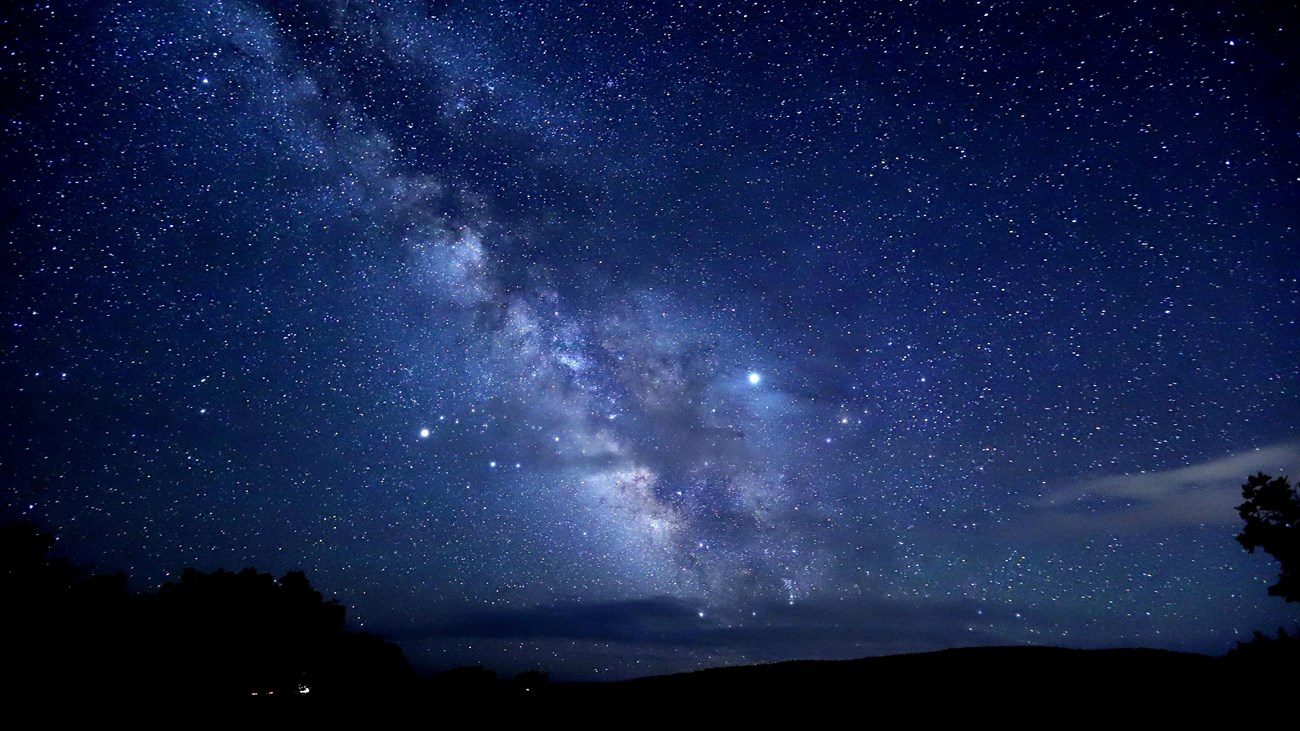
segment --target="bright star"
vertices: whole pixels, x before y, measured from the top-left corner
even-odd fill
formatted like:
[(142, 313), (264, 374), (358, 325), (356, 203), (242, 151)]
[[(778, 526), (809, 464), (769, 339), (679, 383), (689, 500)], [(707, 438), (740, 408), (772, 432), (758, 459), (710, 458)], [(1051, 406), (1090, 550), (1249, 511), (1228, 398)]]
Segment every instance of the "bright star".
[(760, 383), (762, 379), (760, 374), (756, 372), (750, 372), (748, 375), (748, 382), (752, 385), (756, 385)]
[(422, 428), (419, 433), (421, 438), (428, 438), (430, 435), (430, 430), (427, 428)]

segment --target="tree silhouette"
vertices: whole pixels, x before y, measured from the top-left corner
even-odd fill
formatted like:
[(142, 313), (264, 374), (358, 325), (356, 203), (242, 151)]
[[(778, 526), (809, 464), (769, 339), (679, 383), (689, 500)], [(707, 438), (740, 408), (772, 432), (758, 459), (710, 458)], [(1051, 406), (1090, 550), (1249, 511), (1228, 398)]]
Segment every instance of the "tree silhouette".
[(119, 659), (124, 656), (129, 643), (123, 630), (129, 610), (125, 575), (95, 575), (65, 559), (49, 556), (56, 539), (32, 524), (24, 522), (0, 526), (0, 658), (9, 674), (0, 696), (35, 704), (52, 697), (74, 695), (84, 698), (111, 694), (120, 684)]
[(1259, 472), (1242, 485), (1243, 502), (1237, 509), (1246, 526), (1235, 539), (1252, 554), (1258, 547), (1274, 557), (1280, 564), (1279, 581), (1267, 589), (1270, 595), (1282, 597), (1287, 602), (1300, 601), (1300, 497), (1285, 477), (1274, 478)]
[(167, 674), (157, 681), (176, 695), (219, 699), (313, 693), (338, 697), (394, 693), (407, 681), (411, 670), (399, 648), (374, 637), (344, 630), (345, 608), (335, 600), (325, 601), (301, 572), (290, 572), (277, 582), (271, 575), (247, 568), (237, 573), (221, 570), (207, 574), (188, 568), (177, 582), (166, 584), (152, 600), (151, 614), (160, 642), (153, 649), (154, 664)]
[(56, 708), (74, 697), (80, 702), (136, 702), (143, 699), (199, 701), (195, 707), (223, 707), (235, 702), (298, 700), (320, 707), (390, 699), (409, 693), (414, 677), (400, 648), (377, 637), (345, 629), (345, 607), (314, 590), (302, 572), (290, 572), (279, 580), (251, 569), (205, 573), (190, 569), (154, 594), (131, 596), (126, 592), (126, 575), (95, 575), (63, 559), (49, 556), (56, 539), (29, 523), (0, 525), (0, 667), (9, 677), (0, 687), (0, 701), (9, 706)]

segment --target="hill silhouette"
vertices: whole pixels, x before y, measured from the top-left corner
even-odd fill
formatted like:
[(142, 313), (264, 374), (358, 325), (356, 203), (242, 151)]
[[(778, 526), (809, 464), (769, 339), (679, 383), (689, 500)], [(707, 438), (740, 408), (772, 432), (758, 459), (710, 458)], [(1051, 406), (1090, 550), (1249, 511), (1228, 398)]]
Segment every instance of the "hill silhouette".
[(643, 720), (669, 720), (678, 709), (692, 709), (692, 724), (703, 719), (767, 723), (780, 719), (810, 719), (862, 713), (880, 721), (931, 722), (965, 722), (984, 720), (1055, 722), (1083, 719), (1149, 723), (1234, 717), (1226, 713), (1235, 701), (1257, 695), (1261, 677), (1290, 678), (1295, 659), (1206, 655), (1147, 649), (1085, 650), (1029, 646), (967, 648), (843, 661), (795, 661), (764, 665), (720, 668), (611, 683), (559, 685), (549, 689), (549, 712), (582, 707), (596, 712), (635, 707)]

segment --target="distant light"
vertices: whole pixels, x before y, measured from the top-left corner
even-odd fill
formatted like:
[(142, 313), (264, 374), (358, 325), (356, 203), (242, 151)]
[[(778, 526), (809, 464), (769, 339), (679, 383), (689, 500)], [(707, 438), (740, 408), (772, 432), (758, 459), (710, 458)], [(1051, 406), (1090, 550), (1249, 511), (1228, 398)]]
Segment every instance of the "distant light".
[(430, 430), (427, 428), (422, 428), (419, 433), (421, 438), (428, 438), (430, 435)]
[(748, 382), (752, 385), (757, 385), (761, 382), (762, 378), (760, 374), (756, 372), (750, 372), (748, 375)]

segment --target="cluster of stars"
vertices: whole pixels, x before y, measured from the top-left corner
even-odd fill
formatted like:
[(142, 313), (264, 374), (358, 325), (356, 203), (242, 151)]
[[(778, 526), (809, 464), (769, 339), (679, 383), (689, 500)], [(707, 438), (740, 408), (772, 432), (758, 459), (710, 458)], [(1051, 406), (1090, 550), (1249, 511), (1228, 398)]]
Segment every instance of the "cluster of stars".
[[(720, 8), (659, 1), (613, 10), (599, 3), (468, 2), (437, 8), (401, 0), (369, 8), (293, 13), (261, 1), (151, 13), (147, 4), (90, 11), (47, 4), (0, 11), (15, 33), (3, 56), (12, 85), (0, 177), (12, 223), (7, 229), (2, 475), (9, 513), (45, 523), (97, 562), (159, 582), (183, 566), (304, 570), (427, 665), (503, 664), (613, 677), (729, 662), (929, 649), (937, 643), (1144, 644), (1214, 651), (1278, 616), (1259, 586), (1268, 570), (1233, 545), (1235, 480), (1252, 471), (1294, 471), (1296, 240), (1291, 202), (1300, 198), (1290, 147), (1291, 19), (1257, 7), (1198, 10), (1139, 2), (1120, 14), (1086, 5), (895, 5), (746, 3)], [(429, 616), (461, 618), (442, 633), (428, 631)]]

